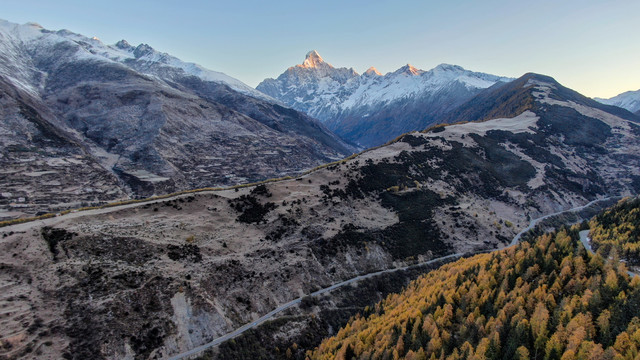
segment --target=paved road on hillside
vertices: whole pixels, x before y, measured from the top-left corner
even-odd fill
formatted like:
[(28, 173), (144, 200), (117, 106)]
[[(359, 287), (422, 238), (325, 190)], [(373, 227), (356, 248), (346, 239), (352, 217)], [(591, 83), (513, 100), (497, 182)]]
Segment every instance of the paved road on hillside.
[(594, 200), (584, 205), (567, 210), (565, 210), (549, 214), (535, 219), (530, 222), (529, 226), (516, 235), (513, 239), (509, 246), (514, 246), (519, 242), (522, 235), (532, 229), (540, 222), (551, 217), (559, 215), (564, 213), (571, 212), (579, 211), (584, 209), (598, 202), (605, 201), (612, 199), (614, 197), (606, 197), (608, 198), (598, 199)]
[[(593, 255), (594, 253), (591, 246), (591, 241), (588, 235), (590, 231), (591, 230), (584, 230), (579, 232), (580, 238), (580, 240), (585, 248), (587, 250), (589, 254)], [(640, 274), (638, 274), (632, 271), (628, 270), (628, 274), (632, 277), (636, 276), (640, 276)]]
[[(192, 194), (181, 194), (167, 198), (150, 200), (142, 202), (127, 204), (95, 209), (85, 210), (78, 210), (59, 216), (37, 220), (33, 220), (26, 222), (8, 226), (0, 227), (0, 231), (5, 232), (20, 232), (28, 230), (35, 227), (51, 226), (66, 220), (88, 216), (91, 216), (111, 213), (125, 209), (148, 205), (167, 201), (171, 201), (180, 198), (191, 196)], [(199, 195), (212, 193), (215, 191), (205, 191), (197, 193)]]
[[(212, 341), (185, 352), (170, 357), (169, 360), (177, 360), (186, 358), (195, 355), (220, 344), (228, 340), (232, 339), (272, 318), (277, 314), (295, 305), (300, 303), (305, 296), (303, 296), (282, 305), (256, 320), (243, 326)], [(352, 283), (379, 275), (435, 263), (441, 261), (453, 258), (461, 257), (465, 254), (457, 253), (408, 266), (398, 268), (394, 268), (358, 276), (335, 284), (331, 286), (309, 294), (308, 296), (318, 296), (329, 292), (333, 290)], [(519, 241), (522, 235), (533, 228), (541, 221), (560, 214), (571, 212), (579, 211), (592, 205), (597, 202), (605, 201), (611, 199), (612, 197), (598, 199), (590, 202), (584, 205), (550, 214), (531, 220), (530, 225), (516, 235), (508, 247), (515, 246)], [(475, 253), (483, 253), (489, 251), (484, 250)], [(496, 249), (495, 251), (503, 249)]]
[[(303, 296), (282, 305), (256, 320), (241, 327), (210, 342), (183, 353), (170, 357), (169, 360), (176, 360), (185, 358), (199, 353), (207, 349), (220, 344), (225, 341), (229, 340), (243, 333), (248, 330), (257, 326), (270, 319), (275, 315), (295, 305), (300, 303), (305, 296)], [(417, 264), (396, 268), (389, 269), (358, 276), (335, 284), (331, 286), (311, 293), (306, 296), (318, 296), (329, 292), (336, 289), (356, 282), (365, 279), (377, 276), (382, 274), (404, 270), (420, 266), (432, 264), (440, 261), (463, 256), (460, 252)]]

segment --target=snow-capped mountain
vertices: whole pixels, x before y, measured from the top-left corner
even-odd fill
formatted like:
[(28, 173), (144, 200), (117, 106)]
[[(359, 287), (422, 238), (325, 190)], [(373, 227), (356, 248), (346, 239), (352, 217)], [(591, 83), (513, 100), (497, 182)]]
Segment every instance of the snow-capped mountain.
[[(194, 63), (185, 62), (166, 53), (158, 52), (147, 44), (131, 45), (125, 40), (121, 40), (114, 45), (103, 44), (101, 40), (96, 37), (90, 38), (67, 30), (51, 31), (45, 29), (37, 23), (30, 23), (23, 25), (16, 24), (0, 19), (0, 28), (2, 44), (2, 51), (10, 56), (19, 56), (21, 46), (38, 45), (37, 51), (50, 47), (71, 47), (75, 49), (71, 59), (64, 59), (68, 62), (73, 59), (80, 61), (95, 61), (121, 63), (135, 68), (142, 73), (156, 76), (165, 80), (181, 76), (191, 75), (203, 80), (227, 85), (234, 90), (253, 97), (268, 100), (273, 100), (240, 81), (221, 72), (212, 71)], [(28, 87), (30, 82), (23, 79), (19, 83)], [(14, 77), (14, 81), (20, 79)], [(12, 75), (6, 73), (2, 75)]]
[(609, 105), (617, 106), (628, 110), (634, 113), (638, 114), (640, 111), (640, 89), (633, 91), (628, 91), (608, 99), (599, 98), (595, 98), (596, 101)]
[[(8, 175), (0, 177), (0, 218), (51, 210), (55, 201), (67, 207), (129, 196), (144, 196), (191, 188), (233, 184), (280, 176), (311, 167), (351, 154), (355, 148), (345, 143), (318, 121), (301, 112), (285, 107), (279, 102), (233, 78), (157, 51), (145, 44), (131, 46), (125, 40), (112, 45), (65, 30), (49, 31), (36, 24), (20, 25), (0, 20), (0, 166)], [(22, 199), (18, 211), (10, 206)]]
[(351, 68), (336, 68), (324, 61), (317, 51), (312, 51), (307, 54), (304, 62), (288, 69), (276, 79), (266, 79), (258, 85), (257, 89), (272, 97), (280, 100), (286, 104), (321, 120), (331, 129), (345, 139), (367, 147), (381, 144), (407, 131), (423, 129), (436, 122), (445, 114), (482, 90), (500, 82), (507, 82), (513, 79), (466, 70), (459, 66), (442, 64), (429, 71), (420, 70), (408, 64), (393, 72), (383, 75), (373, 67), (361, 75)]
[(304, 112), (323, 121), (338, 113), (341, 105), (346, 100), (348, 93), (341, 89), (347, 84), (354, 86), (350, 80), (360, 77), (353, 69), (341, 68), (335, 68), (330, 64), (325, 62), (316, 51), (312, 51), (307, 54), (303, 64), (288, 68), (277, 80), (271, 79), (266, 79), (257, 86), (257, 90), (280, 100), (296, 109)]

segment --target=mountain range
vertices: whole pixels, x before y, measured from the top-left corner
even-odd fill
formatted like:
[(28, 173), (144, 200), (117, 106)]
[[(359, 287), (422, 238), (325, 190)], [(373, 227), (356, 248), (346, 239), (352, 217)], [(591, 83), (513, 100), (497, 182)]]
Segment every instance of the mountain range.
[[(392, 142), (320, 168), (299, 177), (242, 188), (184, 194), (164, 199), (86, 211), (0, 228), (1, 306), (7, 314), (2, 318), (4, 333), (0, 356), (24, 358), (36, 350), (42, 358), (162, 358), (182, 354), (241, 328), (251, 329), (211, 350), (205, 358), (301, 359), (356, 314), (370, 309), (388, 293), (403, 287), (417, 273), (430, 269), (427, 261), (489, 251), (507, 246), (534, 219), (601, 199), (640, 192), (640, 128), (638, 117), (624, 109), (599, 103), (565, 87), (546, 75), (526, 74), (519, 79), (491, 87), (448, 115), (455, 125), (442, 125), (404, 135)], [(360, 281), (320, 295), (309, 294), (351, 279)], [(287, 304), (286, 311), (258, 326), (258, 318)], [(387, 270), (380, 278), (361, 276)]]
[(157, 51), (144, 43), (134, 47), (123, 40), (114, 45), (105, 45), (99, 39), (86, 37), (66, 30), (52, 31), (35, 24), (18, 25), (5, 21), (0, 21), (0, 156), (4, 176), (0, 177), (0, 217), (9, 218), (132, 197), (156, 195), (186, 189), (235, 184), (283, 176), (350, 155), (356, 148), (344, 142), (316, 120), (290, 108), (233, 78)]
[(307, 54), (303, 63), (289, 68), (276, 79), (266, 79), (255, 88), (272, 97), (280, 100), (287, 105), (321, 120), (326, 126), (344, 139), (366, 148), (383, 144), (399, 135), (410, 131), (421, 130), (440, 122), (451, 111), (481, 91), (498, 83), (508, 82), (514, 79), (470, 71), (455, 65), (442, 64), (428, 71), (418, 69), (408, 64), (393, 72), (382, 75), (373, 67), (360, 75), (351, 68), (336, 68), (324, 61), (317, 51), (312, 51)]

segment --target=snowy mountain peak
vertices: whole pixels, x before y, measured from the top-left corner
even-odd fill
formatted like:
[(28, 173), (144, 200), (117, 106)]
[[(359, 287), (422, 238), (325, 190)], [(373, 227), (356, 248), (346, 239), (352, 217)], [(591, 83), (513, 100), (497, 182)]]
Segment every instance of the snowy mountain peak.
[(439, 71), (448, 72), (446, 71), (453, 72), (464, 72), (465, 70), (464, 68), (458, 65), (444, 64), (444, 63), (439, 65), (434, 68), (435, 71)]
[(41, 25), (35, 22), (29, 22), (24, 25), (26, 25), (33, 28), (40, 29), (44, 29)]
[(415, 76), (419, 75), (425, 71), (416, 68), (410, 64), (408, 64), (398, 69), (395, 73), (398, 74), (405, 74), (411, 76)]
[[(64, 53), (65, 62), (80, 61), (96, 61), (111, 65), (116, 64), (127, 67), (145, 74), (173, 80), (175, 77), (194, 76), (205, 82), (213, 82), (226, 85), (232, 89), (246, 95), (271, 102), (275, 100), (254, 89), (238, 80), (222, 73), (210, 70), (196, 64), (182, 61), (168, 54), (156, 51), (151, 46), (144, 44), (133, 46), (123, 39), (114, 45), (105, 45), (99, 39), (87, 37), (65, 29), (54, 31), (43, 29), (39, 24), (29, 23), (21, 25), (0, 19), (0, 59), (5, 54), (17, 54), (25, 46), (38, 50), (40, 56), (45, 57), (44, 61), (54, 66), (57, 62), (46, 59), (47, 54), (57, 54)], [(44, 75), (30, 74), (24, 71), (16, 72), (11, 67), (15, 65), (27, 70), (24, 65), (17, 65), (12, 62), (0, 61), (0, 75), (4, 75), (14, 83), (30, 92), (34, 92), (41, 84), (32, 84), (32, 78)], [(52, 68), (47, 71), (56, 70)]]
[(123, 50), (128, 50), (132, 48), (133, 48), (133, 46), (129, 44), (126, 40), (122, 39), (115, 44), (115, 48), (116, 47)]
[(637, 113), (640, 109), (640, 89), (635, 91), (627, 91), (609, 99), (595, 98), (595, 100), (599, 102), (604, 104), (617, 106), (628, 110), (631, 112)]
[(143, 44), (138, 45), (133, 52), (136, 59), (137, 59), (144, 56), (153, 54), (155, 50), (150, 46), (147, 44), (141, 43)]
[(318, 52), (316, 50), (312, 50), (307, 53), (304, 61), (301, 66), (301, 67), (308, 68), (316, 68), (322, 66), (329, 65), (327, 66), (331, 67), (331, 65), (325, 62)]
[[(453, 108), (494, 84), (514, 80), (493, 75), (468, 71), (457, 65), (442, 64), (431, 70), (425, 71), (408, 64), (395, 71), (383, 75), (372, 66), (364, 74), (360, 75), (350, 68), (335, 68), (322, 61), (317, 52), (312, 51), (307, 56), (306, 64), (316, 67), (300, 65), (289, 68), (276, 79), (266, 79), (258, 85), (256, 89), (279, 100), (297, 110), (302, 111), (322, 121), (331, 129), (348, 140), (363, 146), (374, 146), (379, 145), (406, 131), (425, 129)], [(318, 68), (317, 64), (326, 64)]]
[(367, 69), (363, 75), (368, 76), (382, 76), (382, 75), (376, 68), (372, 66), (368, 70)]
[(322, 62), (322, 58), (319, 53), (315, 50), (310, 50), (305, 56), (307, 59), (312, 58), (317, 58), (321, 60)]

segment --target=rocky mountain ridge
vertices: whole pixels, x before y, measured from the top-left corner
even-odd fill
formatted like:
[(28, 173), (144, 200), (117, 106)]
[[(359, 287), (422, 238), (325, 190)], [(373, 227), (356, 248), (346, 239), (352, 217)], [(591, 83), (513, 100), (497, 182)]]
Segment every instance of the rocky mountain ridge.
[(142, 197), (186, 189), (242, 183), (287, 175), (347, 156), (355, 150), (313, 118), (287, 107), (235, 79), (156, 51), (146, 44), (132, 46), (123, 40), (112, 46), (66, 30), (51, 31), (34, 24), (19, 25), (0, 20), (0, 100), (2, 104), (0, 130), (0, 161), (4, 175), (0, 179), (0, 218), (11, 218), (131, 197)]
[(344, 138), (365, 147), (380, 145), (405, 132), (423, 129), (438, 122), (441, 117), (482, 90), (500, 82), (507, 82), (513, 79), (469, 71), (455, 65), (442, 64), (429, 71), (420, 70), (408, 64), (393, 72), (383, 75), (372, 67), (361, 76), (351, 68), (336, 68), (324, 61), (315, 50), (308, 53), (303, 64), (290, 67), (276, 79), (266, 79), (258, 85), (257, 89), (272, 97), (280, 100), (285, 104), (321, 120), (332, 130)]

